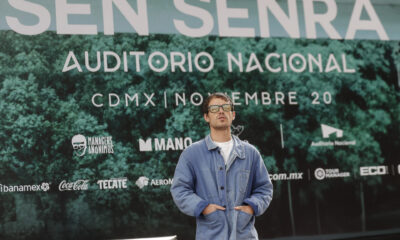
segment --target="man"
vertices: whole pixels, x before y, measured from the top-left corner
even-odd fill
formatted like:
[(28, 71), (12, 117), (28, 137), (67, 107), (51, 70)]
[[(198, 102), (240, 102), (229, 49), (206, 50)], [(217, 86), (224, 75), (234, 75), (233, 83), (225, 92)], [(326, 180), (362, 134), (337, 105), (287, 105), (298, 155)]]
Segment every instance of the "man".
[(205, 121), (209, 124), (210, 134), (204, 139), (191, 145), (181, 155), (175, 171), (171, 192), (175, 203), (182, 212), (188, 215), (197, 217), (196, 240), (242, 240), (258, 239), (258, 235), (254, 226), (256, 216), (263, 214), (269, 205), (272, 198), (272, 185), (267, 170), (259, 152), (251, 145), (232, 135), (230, 128), (235, 117), (232, 100), (226, 95), (221, 93), (216, 93), (209, 96), (203, 103), (203, 112)]

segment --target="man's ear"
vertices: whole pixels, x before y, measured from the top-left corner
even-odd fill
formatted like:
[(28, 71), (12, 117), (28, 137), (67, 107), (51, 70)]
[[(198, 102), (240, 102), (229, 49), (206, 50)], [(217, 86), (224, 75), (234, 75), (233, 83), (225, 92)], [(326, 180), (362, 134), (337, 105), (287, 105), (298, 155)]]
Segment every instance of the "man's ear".
[(204, 119), (208, 124), (210, 120), (208, 114), (209, 113), (204, 113), (203, 117), (204, 115)]
[(233, 111), (232, 114), (233, 118), (231, 119), (234, 120), (235, 118), (235, 111)]

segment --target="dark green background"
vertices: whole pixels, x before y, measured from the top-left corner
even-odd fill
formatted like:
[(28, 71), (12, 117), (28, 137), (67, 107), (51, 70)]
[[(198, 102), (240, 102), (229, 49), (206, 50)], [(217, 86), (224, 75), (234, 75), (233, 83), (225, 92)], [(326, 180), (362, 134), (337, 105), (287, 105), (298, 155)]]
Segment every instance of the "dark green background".
[[(140, 189), (134, 183), (141, 176), (156, 179), (171, 178), (181, 151), (139, 152), (139, 138), (160, 138), (191, 137), (195, 142), (209, 132), (198, 107), (189, 104), (176, 106), (170, 103), (167, 109), (161, 104), (155, 106), (126, 106), (95, 108), (90, 101), (93, 94), (155, 93), (156, 99), (161, 101), (165, 90), (169, 94), (199, 92), (205, 96), (210, 92), (254, 92), (297, 91), (299, 105), (244, 105), (236, 106), (237, 118), (233, 124), (245, 126), (240, 138), (247, 140), (259, 149), (270, 173), (293, 172), (304, 172), (304, 179), (296, 181), (274, 181), (274, 198), (267, 212), (255, 221), (261, 239), (288, 236), (358, 233), (380, 230), (399, 231), (400, 211), (399, 174), (370, 177), (359, 177), (359, 166), (398, 165), (400, 153), (400, 100), (398, 71), (400, 64), (399, 41), (361, 41), (225, 38), (211, 37), (195, 39), (176, 35), (155, 35), (140, 37), (134, 34), (117, 34), (113, 36), (62, 36), (49, 32), (36, 36), (23, 36), (4, 30), (0, 34), (0, 113), (0, 183), (6, 185), (51, 183), (50, 192), (0, 193), (0, 239), (92, 239), (178, 235), (178, 239), (193, 239), (195, 231), (194, 219), (181, 214), (172, 202), (168, 186), (150, 186)], [(96, 51), (113, 51), (120, 54), (124, 51), (162, 52), (167, 54), (172, 51), (199, 53), (203, 51), (211, 54), (216, 62), (214, 68), (210, 73), (170, 71), (159, 73), (151, 71), (143, 60), (141, 72), (136, 72), (132, 63), (129, 72), (118, 71), (114, 73), (79, 71), (61, 72), (69, 51), (73, 51), (84, 66), (84, 51), (90, 51), (93, 64)], [(254, 51), (261, 60), (269, 53), (284, 53), (321, 54), (325, 60), (330, 52), (337, 56), (346, 54), (351, 67), (357, 69), (355, 74), (333, 72), (275, 73), (254, 71), (249, 73), (227, 72), (226, 52), (241, 53), (247, 58)], [(74, 156), (70, 139), (76, 134), (113, 137), (114, 154)], [(311, 141), (322, 140), (320, 123), (344, 129), (346, 139), (357, 139), (357, 146), (339, 147), (310, 147)], [(313, 168), (336, 168), (353, 173), (350, 178), (338, 179), (314, 180)], [(86, 191), (60, 192), (57, 185), (63, 180), (74, 181), (80, 179), (91, 180), (90, 190)], [(99, 190), (96, 181), (116, 177), (128, 177), (128, 189)], [(333, 99), (331, 104), (312, 105), (309, 96), (314, 92), (331, 92)], [(280, 147), (280, 124), (284, 128), (285, 148)], [(311, 170), (311, 180), (307, 178), (307, 170)]]

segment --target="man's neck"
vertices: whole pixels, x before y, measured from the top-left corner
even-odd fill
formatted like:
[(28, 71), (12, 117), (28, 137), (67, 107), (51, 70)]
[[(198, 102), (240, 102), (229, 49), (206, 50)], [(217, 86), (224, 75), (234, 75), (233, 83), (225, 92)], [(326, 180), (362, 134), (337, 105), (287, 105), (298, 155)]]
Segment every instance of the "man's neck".
[(211, 129), (210, 133), (211, 139), (215, 142), (227, 142), (231, 140), (231, 132), (230, 128), (226, 128), (228, 129), (221, 130)]

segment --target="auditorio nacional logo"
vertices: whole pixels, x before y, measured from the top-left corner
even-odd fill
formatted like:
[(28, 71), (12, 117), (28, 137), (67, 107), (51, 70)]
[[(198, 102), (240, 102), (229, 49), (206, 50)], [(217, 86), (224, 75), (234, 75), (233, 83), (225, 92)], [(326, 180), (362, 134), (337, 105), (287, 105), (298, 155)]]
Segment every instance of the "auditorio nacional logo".
[[(330, 126), (323, 124), (321, 124), (321, 128), (322, 136), (324, 140), (315, 142), (313, 140), (310, 146), (315, 147), (338, 146), (352, 146), (356, 145), (356, 140), (342, 140), (344, 131), (340, 129)], [(336, 139), (334, 140), (329, 140), (330, 136), (332, 136), (333, 134)]]
[(50, 183), (43, 182), (43, 183), (36, 185), (6, 185), (0, 184), (0, 192), (36, 192), (40, 191), (47, 192), (50, 188)]
[(80, 134), (73, 136), (71, 141), (74, 151), (77, 156), (84, 156), (86, 153), (91, 154), (110, 154), (114, 153), (112, 138), (111, 136), (103, 136), (87, 137), (87, 138), (83, 135)]

